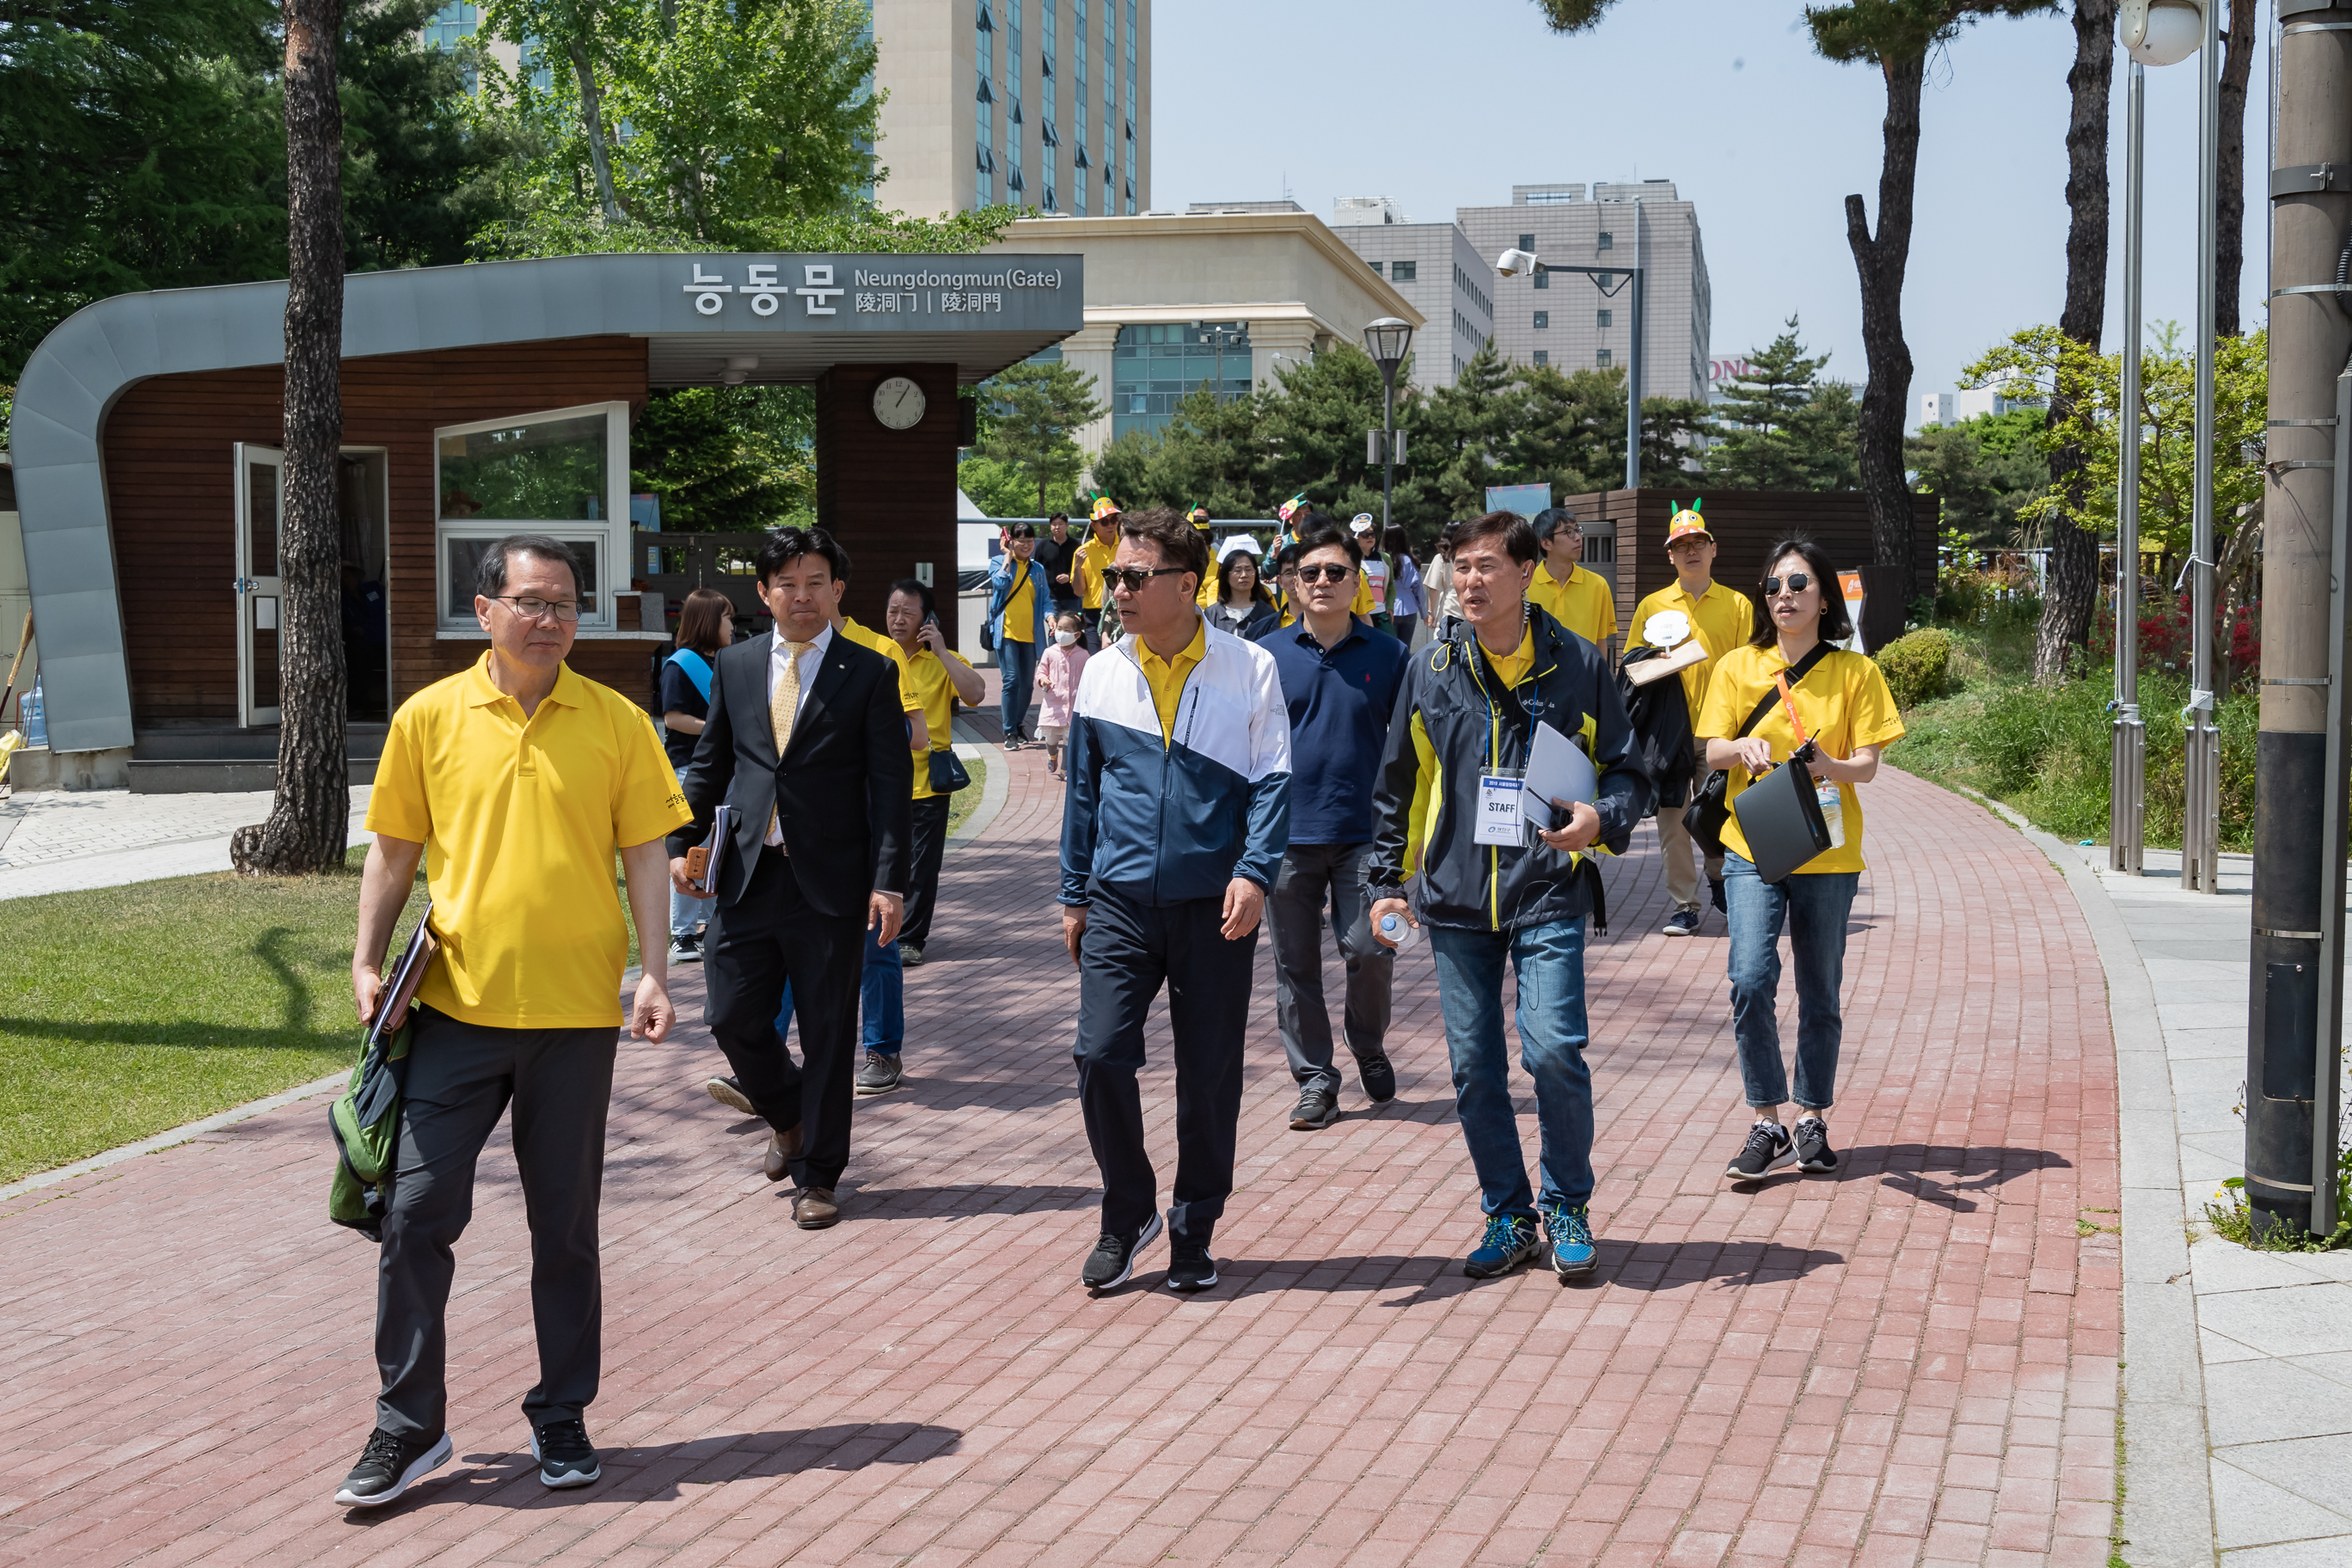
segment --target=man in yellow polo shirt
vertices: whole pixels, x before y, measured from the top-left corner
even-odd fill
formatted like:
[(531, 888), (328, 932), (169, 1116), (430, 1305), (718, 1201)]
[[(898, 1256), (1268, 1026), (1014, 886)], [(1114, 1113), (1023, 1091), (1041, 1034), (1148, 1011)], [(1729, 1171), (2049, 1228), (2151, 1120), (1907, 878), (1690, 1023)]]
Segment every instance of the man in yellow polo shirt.
[(1530, 584), (1528, 598), (1546, 610), (1565, 627), (1606, 652), (1609, 640), (1616, 636), (1617, 626), (1613, 589), (1605, 579), (1581, 566), (1583, 542), (1580, 521), (1568, 508), (1549, 508), (1537, 514), (1532, 524), (1545, 552)]
[(601, 1325), (598, 1207), (629, 934), (612, 871), (619, 853), (642, 950), (630, 1033), (659, 1042), (675, 1021), (667, 989), (667, 834), (692, 818), (646, 710), (564, 665), (578, 629), (580, 566), (570, 547), (545, 536), (516, 535), (494, 542), (477, 567), (476, 614), (491, 644), (481, 661), (415, 694), (392, 720), (365, 820), (374, 837), (363, 871), (352, 977), (361, 1020), (373, 1018), (383, 985), (380, 965), (423, 856), (441, 953), (417, 992), (392, 1203), (382, 1225), (376, 1351), (383, 1383), (373, 1435), (336, 1500), (354, 1508), (386, 1504), (452, 1455), (446, 1430), (446, 1309), (480, 1152), (509, 1104), (529, 1220), (541, 1377), (522, 1402), (543, 1484), (553, 1489), (589, 1485), (601, 1472), (582, 1416), (599, 1388)]
[(951, 749), (952, 702), (976, 708), (983, 697), (982, 677), (948, 646), (936, 619), (932, 591), (919, 580), (908, 578), (893, 584), (885, 623), (901, 656), (909, 684), (922, 705), (921, 717), (929, 741), (928, 754), (916, 757), (912, 790), (912, 868), (899, 943), (904, 965), (920, 965), (936, 905), (951, 795), (936, 791), (931, 784), (930, 755)]
[[(1687, 635), (1697, 638), (1709, 657), (1679, 673), (1693, 722), (1704, 712), (1710, 677), (1717, 660), (1747, 642), (1754, 630), (1753, 605), (1746, 595), (1713, 581), (1710, 574), (1717, 549), (1694, 501), (1690, 508), (1677, 510), (1670, 521), (1665, 548), (1676, 573), (1675, 583), (1643, 598), (1634, 613), (1631, 635), (1636, 645), (1653, 646), (1650, 622), (1662, 612), (1679, 612), (1686, 620)], [(1683, 826), (1681, 806), (1668, 802), (1688, 802), (1687, 785), (1678, 791), (1675, 782), (1661, 779), (1656, 819), (1668, 890), (1676, 906), (1663, 928), (1667, 935), (1694, 935), (1700, 927), (1696, 845)], [(1726, 909), (1721, 857), (1706, 857), (1706, 869), (1714, 906), (1719, 913)]]
[(1087, 630), (1097, 634), (1097, 646), (1100, 646), (1101, 625), (1107, 607), (1116, 616), (1116, 609), (1107, 597), (1104, 574), (1112, 563), (1118, 546), (1120, 511), (1116, 503), (1108, 497), (1097, 497), (1090, 518), (1091, 536), (1080, 548), (1076, 558), (1074, 579), (1079, 589)]

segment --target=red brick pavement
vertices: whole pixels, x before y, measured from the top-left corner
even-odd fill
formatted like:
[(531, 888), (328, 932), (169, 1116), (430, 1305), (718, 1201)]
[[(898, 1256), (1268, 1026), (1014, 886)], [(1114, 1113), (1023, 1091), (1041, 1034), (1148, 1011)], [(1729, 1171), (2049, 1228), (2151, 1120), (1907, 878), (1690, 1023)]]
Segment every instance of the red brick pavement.
[[(1475, 1190), (1455, 1128), (1426, 947), (1400, 963), (1397, 1102), (1371, 1113), (1351, 1085), (1339, 1127), (1298, 1135), (1262, 977), (1235, 1199), (1218, 1236), (1222, 1286), (1180, 1300), (1148, 1268), (1124, 1292), (1092, 1300), (1075, 1281), (1094, 1235), (1094, 1178), (1072, 1096), (1072, 980), (1049, 902), (1058, 805), (1034, 752), (1011, 757), (1012, 798), (982, 842), (952, 855), (932, 963), (908, 974), (910, 1087), (861, 1106), (844, 1226), (803, 1235), (757, 1170), (760, 1136), (696, 1087), (719, 1058), (701, 1033), (622, 1052), (605, 1194), (606, 1380), (590, 1415), (607, 1478), (590, 1491), (546, 1494), (530, 1473), (517, 1402), (533, 1375), (521, 1208), (504, 1136), (487, 1158), (452, 1310), (455, 1465), (382, 1516), (347, 1516), (328, 1500), (369, 1426), (373, 1249), (325, 1223), (323, 1102), (311, 1101), (0, 1205), (0, 1560), (42, 1563), (774, 1563), (2080, 1564), (2104, 1563), (2115, 1489), (2119, 1279), (2114, 1237), (2077, 1237), (2078, 1212), (2116, 1208), (2115, 1088), (2100, 968), (2058, 875), (1976, 807), (1899, 775), (1872, 786), (1874, 858), (1849, 950), (1843, 1174), (1728, 1192), (1717, 1174), (1740, 1132), (1718, 934), (1668, 940), (1651, 838), (1611, 876), (1620, 925), (1592, 956), (1601, 1270), (1575, 1287), (1538, 1271), (1474, 1284), (1456, 1267), (1476, 1227)], [(1147, 1082), (1156, 1149), (1171, 1140), (1165, 1070)]]

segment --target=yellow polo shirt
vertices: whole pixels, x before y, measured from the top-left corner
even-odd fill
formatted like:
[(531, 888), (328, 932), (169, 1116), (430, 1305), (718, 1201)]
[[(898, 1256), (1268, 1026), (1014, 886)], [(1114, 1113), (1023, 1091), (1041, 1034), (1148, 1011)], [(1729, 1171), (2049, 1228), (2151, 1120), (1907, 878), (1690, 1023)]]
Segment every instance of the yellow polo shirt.
[[(1847, 650), (1832, 651), (1792, 689), (1791, 699), (1807, 734), (1832, 756), (1846, 760), (1859, 747), (1889, 743), (1906, 732), (1883, 672), (1872, 658)], [(1739, 647), (1716, 661), (1705, 710), (1695, 722), (1694, 734), (1700, 739), (1729, 739), (1789, 665), (1778, 649)], [(1862, 850), (1864, 819), (1857, 785), (1840, 781), (1844, 842), (1798, 868), (1800, 875), (1864, 870)], [(1776, 762), (1786, 761), (1799, 743), (1786, 708), (1777, 699), (1764, 718), (1748, 734), (1767, 741)], [(1727, 848), (1752, 860), (1735, 816), (1726, 820), (1722, 836)], [(1734, 803), (1749, 782), (1745, 768), (1734, 766), (1727, 774), (1727, 805)]]
[[(925, 718), (933, 751), (950, 747), (954, 689), (949, 668), (940, 654), (920, 645), (915, 653), (906, 659), (905, 667)], [(912, 799), (920, 800), (933, 797), (927, 757), (918, 755), (913, 772)], [(954, 658), (967, 669), (971, 666), (951, 651), (945, 657)]]
[(1577, 564), (1565, 583), (1552, 576), (1547, 563), (1538, 564), (1528, 592), (1528, 598), (1544, 609), (1564, 626), (1598, 647), (1617, 634), (1613, 591), (1602, 577)]
[(1519, 645), (1510, 655), (1497, 657), (1481, 644), (1481, 650), (1497, 677), (1507, 688), (1514, 688), (1526, 679), (1531, 668), (1534, 656), (1531, 629), (1524, 630)]
[(1100, 610), (1105, 597), (1103, 574), (1111, 564), (1116, 553), (1116, 545), (1107, 546), (1097, 537), (1089, 537), (1076, 553), (1073, 574), (1074, 583), (1079, 587), (1083, 606), (1088, 610)]
[(1028, 563), (1014, 558), (1018, 574), (1016, 583), (1004, 605), (1002, 624), (1002, 634), (1007, 640), (1031, 643), (1034, 641), (1034, 581)]
[(1139, 662), (1151, 691), (1155, 709), (1162, 731), (1164, 746), (1172, 742), (1172, 728), (1178, 703), (1191, 669), (1200, 662), (1205, 652), (1205, 621), (1197, 624), (1194, 636), (1188, 645), (1171, 659), (1163, 661), (1139, 636), (1134, 638)]
[(897, 672), (902, 712), (923, 711), (923, 704), (911, 679), (906, 657), (895, 639), (862, 626), (852, 617), (845, 617), (839, 631), (851, 641), (883, 655), (891, 660)]
[(483, 661), (421, 689), (403, 704), (389, 725), (366, 816), (366, 830), (422, 843), (441, 958), (425, 975), (417, 996), (423, 1003), (466, 1023), (509, 1028), (610, 1027), (624, 1022), (618, 995), (630, 937), (614, 872), (616, 850), (658, 839), (693, 820), (656, 733), (642, 706), (563, 667), (550, 694), (527, 721), (520, 704), (491, 683)]
[(1705, 710), (1711, 670), (1725, 655), (1747, 643), (1754, 630), (1753, 606), (1747, 595), (1713, 582), (1703, 595), (1695, 599), (1677, 582), (1642, 599), (1631, 621), (1631, 638), (1641, 645), (1645, 625), (1652, 616), (1664, 610), (1680, 610), (1689, 616), (1695, 634), (1707, 651), (1709, 659), (1678, 672), (1694, 725)]

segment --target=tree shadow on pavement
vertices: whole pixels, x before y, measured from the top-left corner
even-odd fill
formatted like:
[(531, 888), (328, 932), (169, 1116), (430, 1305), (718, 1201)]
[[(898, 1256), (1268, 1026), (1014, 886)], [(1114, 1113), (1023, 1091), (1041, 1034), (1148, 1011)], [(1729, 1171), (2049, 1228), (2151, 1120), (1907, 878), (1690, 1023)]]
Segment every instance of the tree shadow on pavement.
[(1990, 1192), (2014, 1179), (2045, 1169), (2073, 1169), (2069, 1160), (2053, 1151), (1994, 1146), (1967, 1147), (1910, 1143), (1855, 1148), (1843, 1152), (1838, 1180), (1876, 1178), (1885, 1188), (1957, 1213), (1974, 1213), (1979, 1205), (1969, 1194)]
[(876, 1464), (911, 1465), (957, 1450), (964, 1434), (959, 1429), (902, 1421), (719, 1436), (675, 1443), (600, 1448), (601, 1481), (577, 1489), (551, 1490), (540, 1483), (529, 1451), (467, 1454), (461, 1463), (473, 1468), (427, 1479), (403, 1500), (380, 1510), (352, 1510), (343, 1516), (349, 1524), (366, 1526), (424, 1509), (471, 1504), (519, 1509), (558, 1509), (577, 1503), (610, 1505), (677, 1500), (681, 1483), (713, 1484), (745, 1479), (772, 1479), (818, 1470), (856, 1471)]

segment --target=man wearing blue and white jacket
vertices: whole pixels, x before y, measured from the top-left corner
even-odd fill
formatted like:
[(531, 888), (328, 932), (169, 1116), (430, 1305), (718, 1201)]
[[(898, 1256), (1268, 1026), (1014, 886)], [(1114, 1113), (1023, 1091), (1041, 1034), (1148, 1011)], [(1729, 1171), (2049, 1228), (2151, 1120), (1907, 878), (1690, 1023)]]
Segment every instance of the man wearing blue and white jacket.
[(1005, 551), (991, 565), (988, 622), (1002, 676), (1000, 696), (1001, 723), (1006, 750), (1020, 750), (1027, 738), (1024, 733), (1038, 659), (1046, 641), (1046, 620), (1052, 590), (1044, 566), (1034, 560), (1036, 542), (1034, 525), (1024, 521), (1008, 526)]
[(1104, 578), (1127, 636), (1088, 661), (1079, 683), (1067, 746), (1060, 891), (1066, 944), (1082, 973), (1076, 1058), (1082, 1113), (1105, 1186), (1101, 1238), (1082, 1268), (1082, 1283), (1097, 1291), (1122, 1284), (1161, 1226), (1138, 1085), (1147, 1015), (1163, 982), (1167, 983), (1176, 1073), (1178, 1163), (1170, 1211), (1171, 1289), (1203, 1290), (1218, 1281), (1209, 1243), (1232, 1186), (1245, 1031), (1259, 918), (1287, 845), (1290, 729), (1275, 664), (1265, 650), (1206, 624), (1195, 601), (1209, 553), (1200, 534), (1171, 510), (1126, 514), (1117, 553)]

